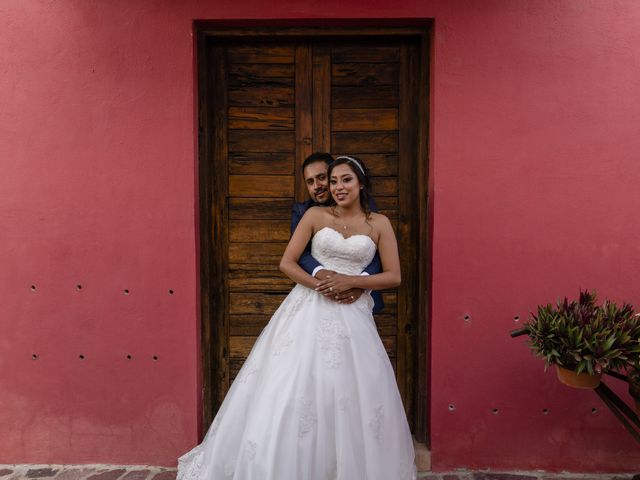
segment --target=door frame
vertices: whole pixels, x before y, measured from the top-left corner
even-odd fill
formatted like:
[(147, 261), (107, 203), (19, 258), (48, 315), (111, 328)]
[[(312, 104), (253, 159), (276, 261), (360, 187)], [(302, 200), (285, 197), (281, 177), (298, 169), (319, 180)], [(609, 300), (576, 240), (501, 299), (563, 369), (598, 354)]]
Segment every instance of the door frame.
[(417, 155), (415, 175), (417, 179), (415, 196), (418, 200), (414, 213), (417, 217), (419, 241), (415, 251), (417, 258), (411, 259), (423, 267), (417, 269), (416, 278), (419, 302), (416, 306), (417, 316), (413, 359), (416, 384), (413, 389), (412, 407), (414, 412), (413, 428), (416, 441), (430, 445), (429, 415), (430, 411), (429, 381), (430, 377), (430, 327), (431, 257), (428, 182), (429, 167), (430, 57), (432, 38), (432, 19), (426, 19), (410, 22), (389, 22), (385, 25), (379, 21), (322, 21), (323, 26), (294, 24), (284, 22), (240, 21), (227, 22), (207, 21), (194, 21), (196, 37), (198, 146), (198, 232), (200, 327), (200, 369), (202, 384), (202, 410), (200, 439), (213, 420), (221, 402), (220, 395), (215, 390), (221, 370), (218, 359), (227, 355), (224, 344), (218, 340), (224, 337), (225, 332), (213, 331), (218, 326), (228, 331), (229, 326), (217, 321), (217, 314), (225, 310), (226, 294), (215, 287), (221, 284), (227, 266), (219, 262), (215, 263), (215, 251), (226, 248), (226, 223), (224, 218), (217, 218), (212, 204), (216, 188), (226, 190), (225, 184), (228, 172), (215, 159), (226, 147), (226, 115), (215, 115), (212, 105), (224, 96), (218, 86), (223, 87), (225, 72), (210, 67), (216, 62), (214, 45), (243, 39), (260, 40), (279, 38), (291, 40), (336, 37), (344, 37), (350, 39), (377, 37), (411, 38), (419, 44), (419, 75), (417, 88), (416, 129), (415, 148)]

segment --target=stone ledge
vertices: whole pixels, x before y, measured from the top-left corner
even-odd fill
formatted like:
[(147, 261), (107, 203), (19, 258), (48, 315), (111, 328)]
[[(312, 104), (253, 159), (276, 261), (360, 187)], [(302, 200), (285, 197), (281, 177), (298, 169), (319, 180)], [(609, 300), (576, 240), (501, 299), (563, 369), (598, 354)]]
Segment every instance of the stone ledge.
[(540, 471), (528, 472), (530, 471), (505, 472), (473, 471), (459, 470), (461, 471), (450, 472), (434, 473), (430, 472), (420, 473), (417, 477), (422, 480), (640, 480), (640, 475), (613, 473), (588, 474), (570, 473), (551, 473)]
[(176, 469), (172, 468), (143, 465), (115, 465), (98, 464), (94, 465), (0, 465), (0, 480), (20, 480), (24, 479), (31, 480), (41, 479), (50, 480), (175, 480), (176, 474)]
[[(100, 464), (98, 465), (0, 465), (0, 480), (34, 480), (38, 479), (51, 480), (175, 480), (177, 470), (173, 468), (144, 465), (110, 465)], [(549, 473), (540, 471), (530, 472), (500, 472), (459, 470), (452, 472), (424, 472), (419, 474), (418, 478), (422, 480), (640, 480), (640, 475), (612, 473), (604, 474), (593, 474)], [(425, 448), (425, 452), (417, 452), (417, 461), (430, 461), (430, 456)]]

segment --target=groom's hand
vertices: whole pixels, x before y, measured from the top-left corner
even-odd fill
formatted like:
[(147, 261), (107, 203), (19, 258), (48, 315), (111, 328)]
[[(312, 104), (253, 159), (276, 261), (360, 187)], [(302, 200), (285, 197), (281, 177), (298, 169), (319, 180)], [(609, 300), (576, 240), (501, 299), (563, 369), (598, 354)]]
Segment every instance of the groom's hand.
[(315, 290), (324, 295), (333, 295), (334, 299), (345, 292), (354, 288), (355, 288), (354, 276), (337, 273), (327, 275), (327, 278), (317, 283)]
[(315, 278), (319, 280), (324, 280), (329, 276), (336, 273), (337, 272), (325, 269), (321, 269), (315, 274)]

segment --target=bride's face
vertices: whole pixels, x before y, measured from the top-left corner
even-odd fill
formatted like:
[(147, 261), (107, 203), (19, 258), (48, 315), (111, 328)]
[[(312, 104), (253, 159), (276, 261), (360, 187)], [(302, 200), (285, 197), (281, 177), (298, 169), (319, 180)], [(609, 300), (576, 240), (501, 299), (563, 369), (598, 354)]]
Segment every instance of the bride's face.
[(361, 185), (356, 174), (348, 164), (341, 164), (332, 169), (330, 183), (330, 190), (334, 199), (338, 205), (346, 208), (359, 203), (360, 190)]

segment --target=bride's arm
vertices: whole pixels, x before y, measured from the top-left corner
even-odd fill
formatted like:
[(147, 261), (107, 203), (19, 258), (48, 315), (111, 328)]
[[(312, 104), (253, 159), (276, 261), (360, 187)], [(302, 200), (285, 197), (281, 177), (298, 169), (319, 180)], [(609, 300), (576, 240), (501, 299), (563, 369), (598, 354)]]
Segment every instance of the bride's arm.
[(397, 287), (401, 282), (401, 273), (397, 242), (393, 229), (390, 222), (386, 216), (380, 215), (379, 220), (380, 235), (378, 241), (378, 251), (381, 260), (383, 271), (380, 273), (372, 275), (351, 275), (335, 274), (319, 283), (316, 290), (324, 294), (330, 289), (334, 292), (341, 292), (353, 288), (357, 288), (375, 290), (380, 290)]
[(292, 280), (297, 283), (309, 288), (315, 288), (319, 281), (313, 277), (304, 270), (298, 263), (300, 257), (312, 237), (314, 230), (314, 224), (318, 214), (317, 207), (312, 207), (305, 213), (290, 239), (280, 262), (279, 269)]

